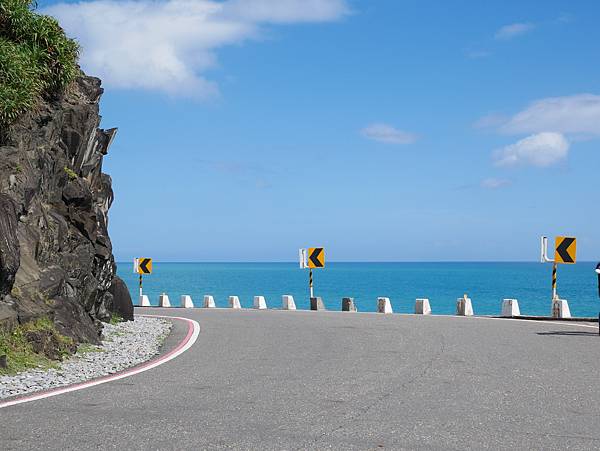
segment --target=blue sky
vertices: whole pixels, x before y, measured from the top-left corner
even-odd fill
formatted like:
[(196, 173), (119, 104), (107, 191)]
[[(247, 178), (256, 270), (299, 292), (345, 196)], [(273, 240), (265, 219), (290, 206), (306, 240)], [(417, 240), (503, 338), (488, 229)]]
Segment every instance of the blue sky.
[(295, 259), (298, 247), (325, 246), (329, 260), (360, 261), (537, 260), (540, 234), (578, 236), (579, 259), (600, 259), (598, 172), (600, 168), (600, 30), (597, 26), (600, 4), (595, 1), (546, 1), (256, 0), (172, 0), (153, 2), (39, 2), (40, 8), (59, 17), (68, 32), (83, 44), (82, 66), (87, 73), (102, 77), (106, 91), (101, 104), (102, 127), (120, 127), (103, 169), (112, 176), (116, 199), (110, 214), (110, 231), (116, 257), (123, 261), (142, 254), (166, 261), (282, 261)]

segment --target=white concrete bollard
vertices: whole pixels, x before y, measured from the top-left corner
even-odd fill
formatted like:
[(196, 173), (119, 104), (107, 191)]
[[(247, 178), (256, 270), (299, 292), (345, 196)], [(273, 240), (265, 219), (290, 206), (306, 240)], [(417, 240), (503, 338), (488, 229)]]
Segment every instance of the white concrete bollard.
[(345, 296), (342, 300), (342, 311), (347, 312), (356, 312), (358, 311), (356, 306), (354, 302), (354, 298), (346, 297)]
[(171, 307), (170, 301), (168, 295), (164, 293), (159, 296), (159, 307)]
[(181, 295), (180, 301), (181, 307), (186, 308), (194, 308), (194, 305), (191, 296), (187, 295)]
[(289, 295), (283, 295), (282, 298), (282, 309), (285, 310), (296, 310), (296, 307), (295, 302), (293, 296)]
[(215, 303), (214, 299), (212, 295), (205, 295), (204, 298), (203, 307), (206, 308), (215, 308)]
[(229, 304), (230, 308), (235, 309), (241, 309), (241, 306), (240, 301), (238, 296), (229, 296)]
[(552, 300), (552, 318), (571, 318), (569, 306), (567, 300), (560, 299)]
[(474, 312), (473, 311), (471, 299), (465, 294), (462, 298), (457, 298), (456, 311), (456, 315), (461, 316), (473, 316)]
[(321, 297), (317, 296), (318, 297), (311, 297), (310, 300), (310, 310), (313, 311), (321, 311), (326, 310), (324, 303)]
[(151, 305), (149, 299), (147, 295), (143, 295), (139, 297), (139, 306), (144, 307), (150, 307)]
[(266, 301), (264, 297), (265, 296), (254, 296), (254, 300), (253, 307), (255, 309), (267, 309)]
[(518, 300), (514, 299), (504, 299), (502, 303), (502, 308), (501, 317), (509, 317), (520, 316), (520, 311), (519, 307)]
[(429, 300), (430, 299), (424, 298), (420, 299), (416, 299), (415, 308), (415, 314), (429, 315), (432, 313)]
[(391, 304), (390, 299), (386, 297), (379, 297), (377, 303), (377, 309), (378, 313), (390, 314), (393, 313), (392, 307)]

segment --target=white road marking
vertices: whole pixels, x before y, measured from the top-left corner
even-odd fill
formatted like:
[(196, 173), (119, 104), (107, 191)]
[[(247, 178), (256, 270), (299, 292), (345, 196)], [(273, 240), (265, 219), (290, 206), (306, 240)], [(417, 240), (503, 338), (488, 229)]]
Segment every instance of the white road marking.
[(129, 369), (127, 369), (115, 374), (105, 376), (85, 382), (40, 392), (35, 393), (4, 402), (0, 402), (0, 409), (15, 405), (42, 399), (80, 390), (124, 378), (147, 371), (165, 363), (179, 356), (189, 349), (197, 340), (200, 330), (200, 326), (198, 322), (187, 318), (161, 315), (139, 315), (141, 316), (165, 318), (185, 321), (188, 325), (188, 331), (185, 338), (171, 351), (154, 359)]

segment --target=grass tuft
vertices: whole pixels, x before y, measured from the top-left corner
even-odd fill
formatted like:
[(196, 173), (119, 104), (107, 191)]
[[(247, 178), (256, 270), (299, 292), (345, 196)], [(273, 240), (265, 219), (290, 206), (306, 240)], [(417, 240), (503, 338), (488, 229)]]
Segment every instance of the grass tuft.
[(113, 312), (111, 316), (110, 323), (110, 324), (115, 325), (124, 321), (123, 317), (120, 314), (116, 313)]
[(99, 346), (94, 345), (89, 343), (83, 343), (78, 346), (76, 355), (80, 356), (84, 356), (86, 354), (94, 352), (105, 352), (104, 349)]
[(67, 37), (56, 20), (49, 16), (38, 14), (34, 11), (36, 4), (31, 0), (0, 0), (0, 127), (6, 127), (15, 121), (22, 114), (33, 109), (43, 96), (55, 94), (63, 90), (80, 74), (78, 62), (80, 48), (76, 41)]
[(78, 175), (71, 169), (66, 166), (64, 168), (64, 172), (66, 173), (70, 180), (74, 180), (78, 178)]

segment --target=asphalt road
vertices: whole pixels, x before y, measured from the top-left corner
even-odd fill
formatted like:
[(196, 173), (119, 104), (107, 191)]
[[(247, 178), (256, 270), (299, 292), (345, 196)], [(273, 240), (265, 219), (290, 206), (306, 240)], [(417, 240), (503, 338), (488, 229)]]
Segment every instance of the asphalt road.
[[(429, 317), (321, 312), (143, 309), (143, 312), (186, 316), (198, 320), (202, 329), (196, 345), (179, 357), (147, 372), (91, 388), (0, 410), (0, 449), (262, 449), (598, 449), (600, 445), (600, 340), (595, 329), (566, 324), (435, 316)], [(165, 347), (173, 346), (182, 332), (180, 326)]]

